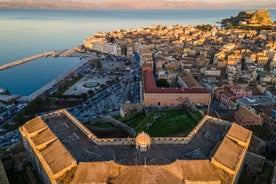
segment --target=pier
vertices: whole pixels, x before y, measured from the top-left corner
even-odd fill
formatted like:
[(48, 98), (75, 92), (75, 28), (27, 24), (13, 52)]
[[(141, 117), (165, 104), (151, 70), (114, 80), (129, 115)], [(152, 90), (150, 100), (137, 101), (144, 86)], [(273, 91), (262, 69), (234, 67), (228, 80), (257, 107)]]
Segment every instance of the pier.
[(22, 59), (9, 63), (5, 64), (0, 66), (0, 71), (3, 70), (19, 65), (23, 64), (30, 61), (38, 59), (44, 57), (46, 57), (55, 53), (56, 52), (47, 52), (33, 56)]
[[(43, 57), (49, 57), (47, 56), (56, 57), (88, 57), (88, 55), (83, 54), (76, 52), (76, 49), (67, 49), (65, 50), (60, 50), (48, 52), (43, 53), (29, 57), (19, 60), (9, 63), (5, 64), (0, 66), (0, 71), (3, 70), (17, 66)], [(18, 101), (30, 101), (34, 99), (38, 96), (42, 94), (46, 91), (51, 88), (59, 82), (65, 78), (70, 75), (74, 72), (80, 67), (88, 61), (85, 60), (83, 61), (82, 61), (76, 66), (72, 68), (67, 72), (61, 75), (47, 84), (42, 87), (28, 96), (23, 96), (18, 99)]]
[(67, 57), (71, 55), (75, 52), (75, 49), (72, 49), (68, 50), (63, 50), (48, 52), (43, 53), (29, 57), (12, 62), (5, 64), (0, 66), (0, 71), (23, 64), (31, 61), (34, 60), (44, 57), (52, 56), (53, 57), (57, 57), (61, 56), (63, 57)]

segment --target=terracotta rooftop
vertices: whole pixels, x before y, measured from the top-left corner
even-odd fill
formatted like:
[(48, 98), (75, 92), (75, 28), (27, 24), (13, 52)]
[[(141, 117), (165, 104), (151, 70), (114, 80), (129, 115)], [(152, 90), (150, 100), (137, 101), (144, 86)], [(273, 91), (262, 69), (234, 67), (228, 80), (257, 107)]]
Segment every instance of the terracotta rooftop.
[(255, 116), (257, 115), (246, 107), (241, 105), (239, 109), (236, 113), (239, 115), (246, 116), (250, 116), (255, 115)]
[(77, 163), (70, 153), (64, 146), (52, 131), (46, 124), (41, 117), (37, 117), (27, 123), (19, 128), (22, 136), (29, 142), (36, 157), (40, 161), (38, 161), (45, 170), (46, 173), (49, 174), (49, 179), (51, 182), (56, 179), (60, 178), (62, 174), (60, 173), (64, 173), (71, 169), (77, 165)]
[(173, 174), (159, 166), (149, 166), (144, 165), (140, 166), (131, 166), (129, 167), (125, 170), (111, 182), (115, 184), (129, 183), (134, 184), (166, 184), (170, 183), (177, 184), (183, 184), (182, 180)]
[(241, 146), (235, 143), (234, 141), (227, 137), (224, 137), (223, 141), (222, 141), (214, 155), (212, 159), (214, 158), (215, 160), (228, 168), (232, 170), (235, 170), (238, 165), (239, 161), (243, 151), (244, 151), (244, 147)]
[(52, 174), (55, 174), (62, 170), (70, 165), (75, 162), (75, 160), (63, 145), (59, 140), (56, 140), (45, 148), (45, 149), (41, 151), (41, 153), (45, 162), (46, 162), (51, 170)]
[(172, 164), (161, 166), (162, 167), (183, 180), (196, 181), (220, 181), (222, 180), (226, 182), (226, 183), (230, 183), (231, 178), (229, 174), (227, 174), (221, 170), (216, 168), (213, 164), (211, 164), (209, 160), (178, 160)]
[(147, 133), (142, 132), (137, 135), (135, 140), (136, 144), (143, 146), (150, 145), (151, 142), (150, 137)]
[(56, 137), (52, 131), (48, 128), (46, 129), (41, 132), (36, 136), (32, 138), (34, 144), (37, 146), (44, 143), (54, 140)]
[(188, 87), (193, 88), (202, 88), (202, 87), (192, 75), (187, 72), (181, 72), (179, 75), (184, 82), (185, 82)]
[(237, 139), (241, 141), (246, 142), (251, 138), (251, 134), (252, 134), (249, 130), (235, 123), (233, 123), (231, 127), (227, 133), (227, 136), (229, 136), (235, 139)]
[(207, 90), (204, 88), (165, 88), (157, 87), (154, 78), (153, 73), (151, 70), (147, 69), (143, 69), (143, 82), (144, 92), (147, 93), (207, 93)]
[[(244, 158), (251, 136), (251, 132), (234, 123), (230, 128), (228, 123), (222, 120), (207, 116), (206, 121), (194, 136), (188, 144), (175, 145), (167, 144), (152, 144), (150, 150), (145, 153), (141, 153), (136, 150), (135, 146), (123, 145), (95, 145), (84, 133), (79, 130), (74, 123), (63, 114), (59, 112), (58, 113), (47, 116), (47, 127), (31, 137), (27, 135), (24, 128), (27, 124), (29, 130), (36, 130), (44, 127), (45, 123), (41, 118), (36, 118), (28, 122), (19, 129), (25, 139), (31, 143), (31, 146), (43, 144), (46, 147), (39, 150), (35, 147), (32, 148), (40, 161), (43, 168), (54, 177), (60, 178), (68, 174), (67, 170), (75, 174), (70, 181), (74, 184), (99, 183), (167, 183), (194, 183), (203, 181), (211, 183), (234, 183), (236, 177), (236, 173), (240, 170), (241, 164)], [(144, 141), (152, 141), (149, 136), (144, 139), (146, 134), (142, 133), (137, 136), (141, 135)], [(246, 142), (241, 146), (238, 141)], [(29, 126), (32, 125), (37, 128), (33, 129)], [(227, 135), (224, 134), (228, 128)], [(76, 171), (71, 168), (76, 167)]]
[(209, 160), (196, 160), (182, 161), (178, 160), (168, 165), (143, 165), (125, 166), (117, 164), (112, 161), (106, 162), (98, 162), (80, 163), (76, 171), (73, 179), (72, 184), (100, 183), (107, 183), (107, 178), (111, 178), (111, 183), (119, 184), (123, 183), (140, 184), (166, 184), (171, 183), (178, 184), (183, 184), (183, 180), (186, 182), (196, 182), (201, 181), (221, 183), (219, 182), (223, 181), (226, 183), (231, 183), (232, 179), (230, 174), (228, 174), (221, 170), (216, 168)]
[(45, 122), (40, 118), (42, 117), (37, 117), (33, 119), (28, 122), (23, 126), (26, 131), (30, 134), (31, 134), (39, 130), (41, 130), (45, 128), (47, 128), (47, 126)]
[(116, 164), (112, 162), (82, 162), (80, 163), (79, 163), (78, 167), (74, 175), (74, 177), (72, 181), (72, 184), (78, 184), (97, 183), (106, 183), (109, 175), (110, 174), (118, 175), (121, 169), (121, 173), (123, 170), (123, 166), (122, 168)]

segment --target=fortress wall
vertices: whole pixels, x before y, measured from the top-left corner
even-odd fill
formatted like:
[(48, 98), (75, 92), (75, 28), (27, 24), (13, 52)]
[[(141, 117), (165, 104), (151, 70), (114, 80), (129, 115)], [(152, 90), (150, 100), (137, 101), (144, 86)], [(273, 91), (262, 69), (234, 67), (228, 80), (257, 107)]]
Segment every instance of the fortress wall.
[[(60, 110), (46, 115), (43, 117), (52, 116), (57, 116), (62, 114), (64, 115), (72, 121), (82, 132), (92, 140), (92, 142), (98, 145), (135, 145), (135, 138), (99, 138), (94, 134), (65, 109), (64, 110)], [(208, 120), (213, 121), (217, 123), (224, 124), (228, 125), (230, 123), (228, 121), (224, 121), (210, 116), (204, 116), (203, 118), (191, 132), (185, 137), (152, 137), (151, 140), (151, 144), (188, 144), (194, 136), (195, 135), (197, 134), (199, 130)]]
[(233, 123), (215, 152), (212, 158), (211, 159), (211, 163), (215, 165), (217, 167), (222, 169), (233, 176), (232, 184), (233, 183), (237, 183), (243, 166), (244, 164), (245, 157), (250, 143), (252, 135), (252, 132), (234, 123)]
[[(77, 162), (65, 148), (61, 142), (57, 138), (50, 129), (48, 130), (53, 136), (44, 137), (40, 137), (45, 131), (48, 127), (41, 126), (45, 123), (41, 121), (40, 116), (28, 122), (24, 125), (19, 128), (22, 138), (23, 144), (30, 156), (33, 164), (38, 172), (43, 183), (55, 184), (60, 178), (64, 177), (67, 172), (71, 170), (77, 166)], [(52, 153), (51, 149), (52, 150), (56, 150), (56, 153)], [(40, 140), (36, 140), (37, 142), (34, 140), (39, 137)], [(33, 128), (33, 126), (37, 128)]]

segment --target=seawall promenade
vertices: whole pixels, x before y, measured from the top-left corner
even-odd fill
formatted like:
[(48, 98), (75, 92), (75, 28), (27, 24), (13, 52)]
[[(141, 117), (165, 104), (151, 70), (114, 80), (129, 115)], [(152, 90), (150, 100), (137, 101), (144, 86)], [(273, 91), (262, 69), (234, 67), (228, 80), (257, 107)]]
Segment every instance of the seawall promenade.
[(51, 88), (59, 82), (66, 78), (66, 77), (70, 75), (74, 72), (84, 64), (88, 61), (85, 60), (82, 60), (81, 62), (74, 67), (69, 70), (69, 71), (64, 73), (55, 79), (45, 85), (28, 96), (23, 96), (19, 99), (17, 100), (20, 101), (30, 101), (34, 99), (40, 95), (44, 94), (43, 93)]
[[(0, 66), (0, 71), (3, 70), (19, 65), (44, 57), (49, 57), (47, 56), (56, 57), (78, 57), (93, 58), (97, 57), (89, 54), (88, 54), (76, 52), (76, 49), (67, 49), (65, 50), (60, 50), (48, 52), (43, 53), (29, 57), (6, 64)], [(86, 59), (81, 61), (80, 62), (80, 63), (75, 66), (65, 73), (64, 73), (45, 85), (34, 92), (28, 96), (23, 96), (18, 99), (18, 101), (30, 101), (41, 95), (46, 91), (50, 89), (55, 85), (65, 78), (73, 73), (84, 64), (88, 61)]]

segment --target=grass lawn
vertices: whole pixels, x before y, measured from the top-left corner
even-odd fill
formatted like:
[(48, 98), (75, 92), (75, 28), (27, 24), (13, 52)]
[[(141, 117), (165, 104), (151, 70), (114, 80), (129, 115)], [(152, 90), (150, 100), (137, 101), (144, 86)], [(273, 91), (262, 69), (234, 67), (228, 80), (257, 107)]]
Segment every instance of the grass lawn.
[[(137, 114), (134, 116), (130, 118), (127, 117), (121, 120), (133, 128), (134, 128), (137, 133), (138, 133), (142, 131), (148, 132), (150, 136), (159, 137), (169, 136), (173, 136), (180, 133), (188, 133), (197, 125), (198, 121), (196, 121), (190, 116), (188, 112), (181, 110), (177, 110), (159, 111), (155, 110), (157, 111), (152, 111), (146, 115), (141, 113)], [(195, 119), (200, 119), (202, 118), (200, 114), (195, 112), (194, 116), (199, 117)]]
[(134, 128), (146, 117), (145, 113), (141, 112), (142, 113), (133, 113), (129, 115), (125, 116), (127, 117), (121, 118), (121, 117), (117, 119), (120, 121), (127, 124), (129, 126), (133, 128)]

